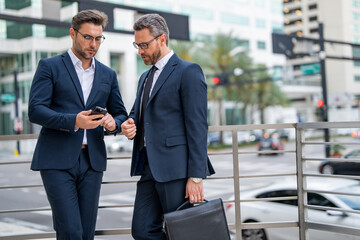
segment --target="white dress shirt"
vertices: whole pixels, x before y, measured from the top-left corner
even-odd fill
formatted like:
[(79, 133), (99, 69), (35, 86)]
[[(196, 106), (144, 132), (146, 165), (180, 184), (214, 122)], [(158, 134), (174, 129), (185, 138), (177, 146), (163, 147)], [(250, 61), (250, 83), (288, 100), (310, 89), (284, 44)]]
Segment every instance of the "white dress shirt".
[[(91, 66), (87, 69), (85, 70), (83, 69), (81, 60), (78, 59), (71, 49), (69, 49), (68, 52), (69, 55), (76, 71), (78, 78), (80, 82), (84, 99), (84, 103), (86, 106), (86, 103), (91, 91), (93, 83), (95, 71), (95, 62), (92, 58), (92, 61)], [(87, 144), (87, 141), (86, 130), (84, 130), (84, 136), (82, 144)], [(74, 130), (78, 130), (77, 128)]]

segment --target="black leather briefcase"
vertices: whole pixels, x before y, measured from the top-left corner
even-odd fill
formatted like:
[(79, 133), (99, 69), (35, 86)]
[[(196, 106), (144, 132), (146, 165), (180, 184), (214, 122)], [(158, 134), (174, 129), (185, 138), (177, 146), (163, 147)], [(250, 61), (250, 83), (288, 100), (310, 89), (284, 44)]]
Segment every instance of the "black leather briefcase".
[[(165, 228), (168, 240), (230, 240), (230, 236), (223, 205), (221, 198), (205, 202), (198, 205), (190, 205), (188, 201), (181, 205), (176, 211), (164, 214)], [(192, 206), (188, 208), (182, 209), (186, 206)]]

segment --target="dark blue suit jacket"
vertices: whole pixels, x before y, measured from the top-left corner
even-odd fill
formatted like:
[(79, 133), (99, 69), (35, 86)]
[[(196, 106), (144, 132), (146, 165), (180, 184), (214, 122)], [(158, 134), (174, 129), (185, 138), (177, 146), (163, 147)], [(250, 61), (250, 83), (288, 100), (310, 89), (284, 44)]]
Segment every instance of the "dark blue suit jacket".
[[(154, 86), (144, 116), (144, 124), (147, 154), (149, 164), (152, 174), (156, 181), (161, 182), (166, 182), (178, 179), (192, 177), (204, 178), (209, 175), (215, 173), (207, 155), (207, 87), (202, 70), (199, 65), (179, 59), (175, 53), (170, 59), (161, 73)], [(140, 104), (142, 92), (145, 80), (149, 72), (148, 70), (140, 77), (136, 100), (129, 117), (134, 118), (136, 126), (139, 122)], [(135, 175), (135, 170), (138, 163), (139, 153), (137, 146), (138, 139), (135, 135), (131, 171), (131, 176)]]
[[(76, 116), (80, 111), (93, 109), (97, 106), (106, 107), (108, 111), (114, 118), (117, 124), (119, 133), (121, 130), (120, 126), (127, 118), (127, 113), (122, 101), (118, 85), (116, 73), (95, 59), (95, 71), (93, 84), (91, 92), (85, 105), (81, 86), (71, 59), (67, 52), (63, 54), (47, 59), (41, 59), (34, 77), (31, 87), (28, 112), (30, 121), (42, 126), (34, 154), (31, 169), (35, 170), (50, 169), (68, 169), (73, 167), (80, 154), (84, 131), (81, 129), (75, 132), (75, 124)], [(100, 126), (95, 129), (87, 130), (87, 137), (89, 157), (92, 168), (97, 171), (104, 171), (106, 168), (106, 150), (104, 140), (104, 128)]]

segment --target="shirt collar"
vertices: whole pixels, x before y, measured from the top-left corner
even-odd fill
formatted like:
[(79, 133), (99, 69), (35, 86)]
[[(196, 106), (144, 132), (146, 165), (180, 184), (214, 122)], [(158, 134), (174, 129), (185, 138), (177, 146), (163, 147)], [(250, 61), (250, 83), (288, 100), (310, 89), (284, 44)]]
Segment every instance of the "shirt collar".
[[(68, 52), (69, 55), (74, 66), (78, 66), (77, 65), (82, 67), (82, 63), (80, 59), (77, 58), (77, 57), (70, 48), (67, 52)], [(95, 62), (94, 58), (92, 58), (91, 69), (95, 69)]]
[(172, 49), (171, 51), (157, 62), (155, 63), (155, 67), (156, 66), (158, 70), (162, 71), (165, 66), (168, 62), (170, 58), (171, 58), (174, 53)]

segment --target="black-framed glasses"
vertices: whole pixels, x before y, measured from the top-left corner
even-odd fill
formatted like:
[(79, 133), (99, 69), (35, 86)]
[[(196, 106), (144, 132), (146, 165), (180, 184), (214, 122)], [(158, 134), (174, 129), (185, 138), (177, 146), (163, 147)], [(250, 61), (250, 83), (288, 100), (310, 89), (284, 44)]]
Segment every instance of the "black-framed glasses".
[(133, 42), (133, 46), (137, 49), (147, 49), (149, 48), (149, 44), (159, 37), (163, 35), (164, 34), (161, 34), (157, 36), (150, 40), (150, 41), (137, 44), (136, 42)]
[(90, 35), (85, 34), (85, 35), (78, 31), (77, 29), (73, 28), (73, 29), (83, 37), (85, 41), (90, 42), (92, 42), (95, 38), (95, 42), (99, 44), (103, 43), (105, 39), (106, 38), (102, 35), (97, 37), (94, 37)]

